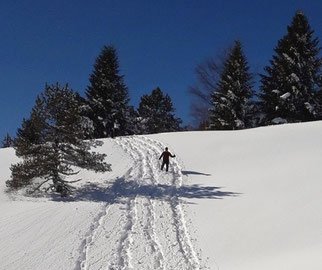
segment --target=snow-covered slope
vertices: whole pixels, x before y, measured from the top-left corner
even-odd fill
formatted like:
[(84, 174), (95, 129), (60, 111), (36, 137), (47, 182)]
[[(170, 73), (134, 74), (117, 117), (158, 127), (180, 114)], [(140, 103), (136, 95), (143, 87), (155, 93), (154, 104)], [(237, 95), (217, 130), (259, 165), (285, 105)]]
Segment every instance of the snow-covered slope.
[[(103, 174), (82, 171), (77, 177), (83, 180), (73, 198), (62, 200), (56, 197), (30, 198), (5, 193), (5, 180), (9, 178), (9, 165), (17, 160), (12, 149), (0, 149), (0, 269), (110, 269), (222, 269), (226, 270), (255, 269), (322, 269), (322, 173), (320, 167), (322, 163), (322, 122), (278, 126), (231, 132), (188, 132), (105, 139), (101, 151), (107, 153), (107, 161), (111, 163), (113, 171)], [(165, 145), (177, 156), (171, 160), (169, 173), (160, 171), (158, 158)]]
[(197, 233), (198, 245), (202, 250), (205, 258), (209, 257), (209, 263), (213, 269), (262, 269), (322, 269), (322, 142), (322, 122), (297, 124), (269, 127), (233, 132), (199, 132), (157, 135), (153, 137), (165, 143), (179, 156), (184, 167), (183, 172), (189, 177), (188, 184), (202, 187), (217, 188), (217, 193), (207, 199), (199, 198), (198, 194), (189, 200), (190, 215)]

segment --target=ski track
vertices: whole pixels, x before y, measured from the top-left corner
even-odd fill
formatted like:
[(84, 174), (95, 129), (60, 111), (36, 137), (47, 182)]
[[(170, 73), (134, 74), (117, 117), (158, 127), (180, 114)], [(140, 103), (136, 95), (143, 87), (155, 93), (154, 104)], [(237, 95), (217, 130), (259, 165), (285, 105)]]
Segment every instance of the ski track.
[(79, 248), (80, 254), (79, 258), (76, 263), (75, 270), (83, 270), (88, 269), (87, 266), (87, 262), (88, 252), (90, 247), (93, 243), (97, 232), (98, 231), (103, 219), (108, 213), (109, 207), (107, 204), (103, 204), (103, 205), (100, 212), (99, 213), (94, 219), (89, 229), (89, 230), (85, 236), (85, 238), (82, 242), (80, 247)]
[[(124, 254), (125, 246), (131, 242), (131, 237), (129, 236), (135, 215), (132, 214), (133, 208), (131, 199), (126, 200), (125, 204), (125, 208), (118, 203), (112, 204), (110, 202), (118, 191), (116, 190), (109, 194), (107, 193), (106, 203), (102, 203), (101, 211), (97, 214), (92, 223), (79, 248), (80, 255), (76, 263), (75, 270), (88, 270), (105, 269), (116, 270), (127, 269), (129, 254)], [(122, 178), (129, 179), (133, 173), (133, 169), (129, 169)]]
[[(98, 269), (115, 270), (141, 269), (180, 270), (190, 269), (195, 270), (201, 269), (199, 259), (194, 249), (185, 219), (185, 215), (176, 190), (183, 185), (183, 178), (180, 165), (174, 158), (171, 162), (171, 166), (168, 173), (160, 171), (158, 158), (164, 148), (164, 144), (142, 136), (132, 136), (115, 138), (115, 143), (121, 147), (132, 159), (134, 163), (132, 168), (128, 170), (111, 192), (111, 196), (120, 197), (123, 202), (103, 203), (101, 210), (94, 219), (79, 249), (80, 253), (74, 270), (94, 270)], [(129, 188), (124, 190), (123, 183)]]
[[(186, 268), (181, 269), (200, 269), (200, 264), (199, 259), (194, 249), (187, 227), (182, 206), (179, 201), (178, 194), (174, 193), (169, 199), (168, 205), (170, 204), (175, 227), (176, 231), (176, 238), (183, 256), (187, 264)], [(180, 188), (183, 183), (183, 176), (181, 167), (175, 158), (171, 162), (173, 170), (173, 173), (171, 173), (171, 169), (169, 168), (170, 181), (164, 183), (171, 185), (175, 188)], [(154, 152), (154, 155), (148, 155), (158, 158), (160, 154), (164, 150), (165, 146), (161, 143), (152, 139), (144, 137), (134, 137), (138, 140), (140, 140), (144, 147), (149, 149)], [(164, 178), (163, 172), (160, 172), (160, 169), (153, 166), (154, 170), (154, 173), (153, 177), (157, 182), (159, 184), (158, 180)], [(149, 164), (158, 164), (157, 160), (150, 160)]]
[[(131, 269), (140, 269), (143, 267), (146, 269), (164, 269), (163, 254), (158, 238), (155, 232), (154, 215), (154, 209), (151, 199), (144, 197), (135, 195), (136, 211), (136, 215), (137, 217), (136, 222), (133, 226), (132, 238), (131, 245), (128, 246), (128, 254), (131, 254), (131, 262), (126, 266)], [(133, 176), (132, 182), (133, 180), (139, 186), (147, 183), (148, 169), (147, 171), (148, 164), (143, 152), (140, 150), (138, 145), (133, 143), (133, 140), (126, 138), (121, 139), (123, 149), (129, 153), (134, 161), (136, 168), (137, 174)]]

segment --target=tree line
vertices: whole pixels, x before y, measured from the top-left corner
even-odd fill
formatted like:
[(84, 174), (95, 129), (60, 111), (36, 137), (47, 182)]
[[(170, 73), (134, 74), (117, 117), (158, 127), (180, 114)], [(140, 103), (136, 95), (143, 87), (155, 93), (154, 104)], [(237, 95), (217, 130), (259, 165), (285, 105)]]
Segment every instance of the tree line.
[(15, 138), (13, 140), (8, 133), (3, 141), (3, 147), (15, 147), (16, 155), (23, 160), (11, 166), (11, 177), (7, 182), (7, 186), (11, 189), (17, 189), (28, 186), (32, 186), (32, 192), (42, 189), (46, 186), (45, 190), (52, 190), (60, 193), (64, 196), (72, 192), (73, 186), (68, 177), (77, 173), (74, 168), (84, 168), (98, 172), (103, 172), (111, 170), (111, 165), (105, 162), (105, 154), (97, 153), (92, 150), (103, 143), (98, 139), (125, 135), (167, 132), (180, 130), (181, 119), (174, 115), (174, 109), (171, 98), (158, 87), (149, 95), (143, 95), (137, 111), (129, 103), (129, 94), (128, 89), (124, 82), (124, 77), (120, 75), (118, 59), (116, 49), (112, 46), (104, 46), (94, 65), (94, 69), (89, 79), (90, 83), (86, 90), (86, 98), (82, 97), (67, 85), (62, 86), (58, 83), (51, 85), (46, 84), (45, 89), (41, 94), (37, 96), (35, 104), (28, 118), (23, 120)]
[[(6, 182), (9, 189), (15, 189), (32, 185), (34, 192), (45, 186), (47, 190), (51, 189), (64, 195), (69, 194), (73, 187), (69, 176), (76, 174), (75, 167), (104, 172), (111, 170), (111, 164), (106, 163), (104, 154), (92, 151), (101, 144), (100, 138), (137, 134), (168, 132), (181, 130), (181, 119), (176, 117), (171, 98), (158, 87), (149, 94), (143, 95), (137, 110), (129, 104), (129, 91), (124, 82), (124, 76), (120, 74), (116, 49), (112, 46), (104, 46), (94, 65), (94, 66), (84, 98), (67, 85), (62, 86), (58, 83), (51, 85), (46, 85), (44, 91), (37, 97), (29, 117), (23, 120), (15, 138), (13, 140), (8, 133), (2, 142), (4, 147), (14, 146), (17, 156), (23, 160), (11, 166), (11, 178)], [(301, 12), (296, 12), (285, 36), (279, 40), (269, 65), (265, 67), (265, 73), (261, 75), (261, 92), (256, 94), (253, 88), (253, 76), (249, 71), (249, 67), (240, 41), (236, 41), (219, 61), (210, 60), (197, 68), (200, 85), (189, 90), (202, 101), (194, 106), (195, 116), (199, 117), (201, 129), (233, 130), (275, 124), (309, 121), (322, 119), (322, 76), (321, 71), (322, 61), (319, 55), (318, 39), (313, 37), (313, 32), (305, 15)]]
[(299, 11), (294, 16), (291, 23), (287, 28), (287, 33), (279, 40), (275, 49), (275, 53), (269, 63), (264, 69), (264, 73), (260, 75), (260, 91), (256, 93), (253, 88), (253, 75), (249, 71), (247, 60), (243, 52), (241, 42), (237, 41), (218, 61), (210, 59), (198, 66), (196, 70), (199, 84), (191, 88), (190, 92), (198, 102), (193, 105), (193, 114), (199, 123), (199, 129), (232, 130), (277, 124), (322, 120), (322, 60), (319, 56), (318, 38), (313, 37), (314, 32), (311, 28), (304, 13)]
[[(116, 49), (112, 46), (104, 46), (100, 54), (97, 58), (95, 62), (93, 71), (89, 79), (90, 83), (85, 92), (85, 98), (81, 97), (76, 91), (78, 105), (83, 107), (83, 114), (87, 116), (93, 123), (94, 132), (87, 136), (88, 139), (94, 139), (112, 137), (125, 135), (158, 133), (163, 132), (171, 132), (181, 130), (180, 124), (183, 122), (180, 118), (175, 116), (175, 110), (170, 96), (157, 87), (150, 94), (142, 95), (137, 111), (133, 106), (129, 105), (130, 98), (128, 88), (124, 82), (124, 76), (120, 75), (118, 58)], [(2, 142), (2, 148), (10, 147), (15, 145), (15, 139), (7, 133)], [(22, 128), (24, 128), (25, 123), (28, 122), (30, 127), (37, 125), (37, 120), (33, 119), (32, 112), (28, 119), (23, 119)], [(48, 87), (53, 87), (62, 90), (67, 88), (74, 92), (68, 85), (61, 86), (57, 83), (56, 85), (45, 85), (45, 93)], [(29, 128), (30, 136), (37, 136), (31, 128)], [(63, 100), (66, 96), (60, 96)], [(20, 136), (18, 131), (17, 136)]]

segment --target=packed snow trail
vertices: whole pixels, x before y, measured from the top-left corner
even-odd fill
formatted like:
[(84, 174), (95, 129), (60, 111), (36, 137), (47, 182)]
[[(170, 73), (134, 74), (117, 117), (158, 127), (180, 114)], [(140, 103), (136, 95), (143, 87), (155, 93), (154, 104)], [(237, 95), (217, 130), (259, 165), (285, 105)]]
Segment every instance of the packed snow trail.
[[(182, 269), (199, 269), (200, 267), (199, 260), (195, 251), (187, 228), (183, 210), (177, 194), (176, 189), (181, 187), (183, 183), (183, 177), (180, 166), (176, 159), (172, 159), (171, 164), (173, 172), (165, 173), (160, 171), (160, 168), (155, 165), (159, 163), (158, 160), (159, 156), (164, 150), (165, 146), (158, 142), (145, 137), (133, 137), (139, 144), (142, 150), (146, 149), (145, 157), (148, 159), (148, 165), (152, 164), (151, 173), (151, 177), (154, 181), (154, 185), (161, 184), (165, 184), (173, 187), (174, 193), (164, 203), (164, 200), (158, 201), (161, 205), (160, 209), (165, 209), (167, 214), (169, 206), (170, 206), (172, 214), (173, 224), (175, 227), (176, 238), (179, 246), (181, 254), (184, 258), (186, 264), (183, 264)], [(169, 222), (172, 217), (168, 217)], [(175, 251), (173, 250), (169, 252)]]
[[(190, 269), (195, 270), (200, 269), (199, 259), (194, 249), (186, 224), (184, 213), (178, 197), (177, 190), (182, 184), (182, 175), (180, 165), (173, 159), (171, 169), (168, 173), (160, 171), (158, 158), (164, 147), (161, 143), (139, 136), (132, 137), (122, 137), (115, 139), (115, 143), (121, 147), (133, 159), (134, 165), (125, 175), (115, 181), (106, 194), (111, 202), (103, 205), (102, 211), (98, 214), (91, 227), (92, 231), (87, 235), (84, 241), (81, 254), (75, 270), (96, 269), (122, 270), (133, 269), (143, 270), (152, 269), (170, 270), (175, 269)], [(112, 196), (115, 200), (111, 201)]]

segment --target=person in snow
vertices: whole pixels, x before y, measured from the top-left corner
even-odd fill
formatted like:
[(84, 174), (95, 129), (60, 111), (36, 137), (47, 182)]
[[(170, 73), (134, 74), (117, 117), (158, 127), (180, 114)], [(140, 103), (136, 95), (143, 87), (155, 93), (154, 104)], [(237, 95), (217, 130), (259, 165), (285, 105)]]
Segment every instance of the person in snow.
[(173, 155), (168, 151), (168, 147), (166, 147), (164, 152), (161, 155), (159, 159), (160, 160), (163, 156), (163, 161), (161, 166), (161, 170), (163, 170), (164, 166), (165, 164), (166, 166), (166, 171), (168, 171), (169, 163), (169, 158), (171, 157), (175, 157), (175, 155)]

